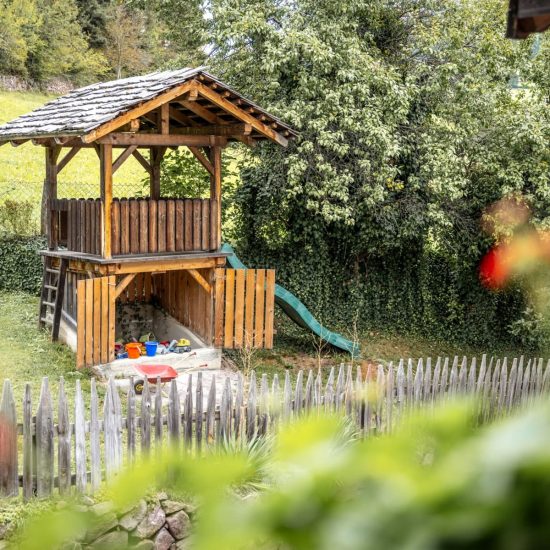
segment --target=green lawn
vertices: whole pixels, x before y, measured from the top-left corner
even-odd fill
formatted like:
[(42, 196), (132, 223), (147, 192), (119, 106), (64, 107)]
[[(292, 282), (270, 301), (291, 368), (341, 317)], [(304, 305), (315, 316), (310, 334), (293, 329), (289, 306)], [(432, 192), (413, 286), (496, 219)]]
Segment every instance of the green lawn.
[(48, 376), (54, 400), (56, 403), (60, 376), (64, 377), (67, 390), (67, 395), (71, 406), (74, 395), (74, 387), (76, 379), (80, 379), (84, 394), (89, 394), (90, 386), (90, 377), (87, 371), (76, 372), (74, 355), (65, 345), (51, 343), (49, 334), (45, 331), (39, 330), (37, 324), (38, 298), (24, 293), (16, 293), (0, 292), (0, 351), (1, 379), (9, 379), (13, 386), (19, 416), (22, 410), (21, 406), (25, 383), (29, 382), (32, 386), (33, 409), (35, 410), (38, 403), (39, 392), (43, 377)]

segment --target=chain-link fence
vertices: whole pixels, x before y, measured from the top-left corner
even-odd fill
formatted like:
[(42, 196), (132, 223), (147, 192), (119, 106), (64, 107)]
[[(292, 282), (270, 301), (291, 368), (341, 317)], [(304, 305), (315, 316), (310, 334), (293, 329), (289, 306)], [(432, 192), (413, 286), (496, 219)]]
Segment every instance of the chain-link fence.
[[(31, 235), (40, 232), (40, 219), (43, 185), (43, 181), (27, 181), (5, 180), (0, 179), (0, 234), (14, 234)], [(58, 181), (58, 198), (100, 198), (100, 183), (88, 182)], [(113, 187), (113, 196), (122, 198), (142, 196), (148, 192), (143, 182), (137, 181), (135, 182), (114, 182)]]

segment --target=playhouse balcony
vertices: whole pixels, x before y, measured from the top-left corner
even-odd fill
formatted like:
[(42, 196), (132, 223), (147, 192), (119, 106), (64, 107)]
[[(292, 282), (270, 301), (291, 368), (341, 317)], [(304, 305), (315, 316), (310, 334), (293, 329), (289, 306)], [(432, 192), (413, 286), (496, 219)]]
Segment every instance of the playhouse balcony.
[[(220, 245), (217, 233), (218, 204), (216, 200), (198, 198), (138, 199), (114, 198), (111, 207), (111, 253), (113, 257), (136, 255), (151, 255), (172, 253), (211, 252), (217, 251)], [(62, 247), (71, 252), (102, 256), (102, 223), (103, 201), (99, 199), (53, 199), (48, 202), (51, 213), (50, 248)]]

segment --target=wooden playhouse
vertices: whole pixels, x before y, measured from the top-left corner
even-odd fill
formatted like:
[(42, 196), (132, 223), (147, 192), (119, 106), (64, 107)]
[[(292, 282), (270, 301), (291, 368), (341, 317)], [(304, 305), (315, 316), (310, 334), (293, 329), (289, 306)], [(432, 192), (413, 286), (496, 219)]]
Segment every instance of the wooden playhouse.
[[(39, 317), (40, 324), (50, 326), (53, 340), (62, 339), (76, 350), (78, 367), (109, 363), (115, 359), (115, 326), (119, 305), (138, 302), (155, 304), (211, 347), (272, 347), (275, 276), (273, 270), (225, 270), (226, 256), (221, 249), (221, 163), (223, 147), (235, 139), (250, 146), (267, 139), (284, 146), (297, 134), (287, 125), (200, 68), (162, 72), (92, 85), (78, 89), (0, 127), (0, 145), (9, 142), (15, 147), (27, 141), (44, 148), (46, 165), (43, 208), (48, 249), (41, 252), (44, 265)], [(166, 150), (186, 146), (210, 175), (210, 197), (163, 198), (160, 167)], [(100, 199), (70, 199), (57, 196), (57, 176), (85, 147), (96, 150), (100, 167)], [(113, 198), (113, 174), (132, 155), (150, 176), (150, 194), (146, 199)]]

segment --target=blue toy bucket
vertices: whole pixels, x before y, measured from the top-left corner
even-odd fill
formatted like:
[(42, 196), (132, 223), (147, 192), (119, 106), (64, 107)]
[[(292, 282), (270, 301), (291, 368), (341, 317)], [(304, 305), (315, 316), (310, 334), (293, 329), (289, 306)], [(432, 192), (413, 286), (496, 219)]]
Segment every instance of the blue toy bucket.
[(150, 357), (154, 357), (155, 356), (157, 352), (158, 342), (154, 341), (146, 341), (145, 344), (146, 351), (146, 355)]

